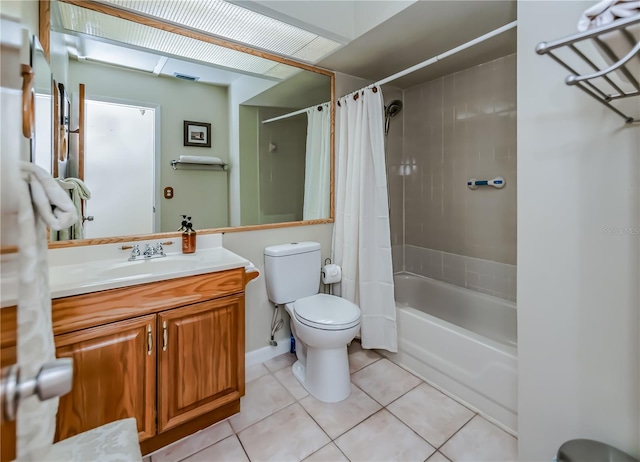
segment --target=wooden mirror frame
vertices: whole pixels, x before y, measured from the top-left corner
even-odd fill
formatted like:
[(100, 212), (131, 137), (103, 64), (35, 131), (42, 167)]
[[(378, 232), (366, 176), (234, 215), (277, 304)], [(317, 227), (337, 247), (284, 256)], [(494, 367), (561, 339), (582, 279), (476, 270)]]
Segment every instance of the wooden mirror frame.
[[(214, 36), (188, 29), (157, 19), (148, 17), (89, 0), (58, 0), (58, 1), (98, 12), (194, 39), (242, 52), (330, 77), (331, 105), (331, 118), (330, 141), (331, 145), (330, 164), (330, 217), (325, 219), (308, 220), (278, 223), (206, 229), (197, 231), (201, 234), (208, 234), (247, 231), (333, 223), (335, 210), (335, 186), (334, 182), (335, 156), (335, 72), (255, 49), (236, 43), (229, 42)], [(49, 243), (49, 249), (149, 240), (157, 240), (169, 238), (178, 238), (182, 235), (179, 231), (160, 233), (73, 240)], [(49, 40), (51, 28), (50, 15), (50, 0), (39, 0), (40, 4), (39, 33), (41, 38), (46, 37), (45, 55), (49, 60)]]

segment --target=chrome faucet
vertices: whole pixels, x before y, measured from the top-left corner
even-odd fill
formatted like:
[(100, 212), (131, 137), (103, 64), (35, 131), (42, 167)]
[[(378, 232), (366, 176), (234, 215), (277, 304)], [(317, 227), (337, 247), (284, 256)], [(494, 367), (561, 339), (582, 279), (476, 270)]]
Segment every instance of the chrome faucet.
[(131, 254), (128, 260), (130, 261), (145, 260), (156, 258), (164, 257), (168, 256), (164, 252), (163, 248), (162, 243), (158, 242), (155, 246), (151, 244), (146, 244), (144, 252), (141, 253), (139, 245), (135, 244), (130, 247), (126, 247), (132, 249)]
[(135, 260), (139, 255), (140, 257), (140, 249), (138, 244), (133, 244), (131, 254), (129, 260)]
[(149, 258), (155, 255), (156, 253), (156, 251), (154, 247), (150, 244), (146, 244), (145, 250), (143, 254), (143, 255), (145, 258)]

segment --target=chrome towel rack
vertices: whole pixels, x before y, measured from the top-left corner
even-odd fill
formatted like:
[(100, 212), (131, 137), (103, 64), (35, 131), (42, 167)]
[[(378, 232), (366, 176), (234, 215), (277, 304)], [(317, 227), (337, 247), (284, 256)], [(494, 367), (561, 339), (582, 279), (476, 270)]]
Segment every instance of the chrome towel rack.
[[(640, 14), (627, 18), (618, 20), (613, 23), (550, 42), (541, 42), (536, 47), (536, 52), (541, 55), (548, 55), (571, 73), (565, 80), (566, 85), (575, 86), (606, 106), (625, 120), (627, 124), (640, 122), (640, 115), (632, 116), (626, 114), (611, 103), (626, 98), (640, 96), (640, 85), (638, 81), (639, 76), (630, 71), (629, 65), (640, 59), (640, 43), (630, 28), (637, 26), (640, 29)], [(625, 42), (629, 47), (623, 56), (618, 56), (610, 45), (612, 38)], [(589, 44), (593, 45), (596, 51), (612, 64), (597, 65), (594, 61), (594, 56), (589, 56)], [(587, 70), (580, 73), (566, 61), (579, 63)], [(627, 81), (628, 85), (621, 85), (620, 77)], [(558, 54), (563, 53), (564, 58)]]
[(207, 163), (189, 162), (178, 160), (171, 160), (170, 163), (174, 170), (180, 169), (191, 170), (201, 170), (224, 171), (228, 171), (229, 169), (228, 164), (224, 163), (219, 164)]

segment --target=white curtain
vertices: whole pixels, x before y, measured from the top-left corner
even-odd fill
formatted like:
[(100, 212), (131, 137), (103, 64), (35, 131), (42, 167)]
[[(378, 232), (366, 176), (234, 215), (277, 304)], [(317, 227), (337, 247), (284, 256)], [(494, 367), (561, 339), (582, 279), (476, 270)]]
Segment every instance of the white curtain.
[(308, 121), (306, 147), (305, 170), (305, 180), (303, 214), (303, 220), (329, 218), (330, 214), (330, 124), (331, 120), (330, 103), (325, 103), (318, 106), (311, 107), (307, 111)]
[(364, 348), (381, 348), (393, 352), (397, 352), (397, 336), (390, 234), (387, 186), (385, 167), (383, 116), (384, 110), (382, 92), (376, 86), (375, 90), (369, 88), (341, 98), (337, 111), (338, 142), (336, 152), (336, 211), (333, 240), (333, 261), (342, 267), (341, 296), (359, 305), (362, 313), (361, 330), (361, 341)]

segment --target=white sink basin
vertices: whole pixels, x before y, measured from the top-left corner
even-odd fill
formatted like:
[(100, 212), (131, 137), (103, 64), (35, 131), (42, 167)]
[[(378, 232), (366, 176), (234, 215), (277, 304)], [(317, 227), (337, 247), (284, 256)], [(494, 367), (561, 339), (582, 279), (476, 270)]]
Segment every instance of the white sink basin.
[(126, 278), (133, 276), (137, 277), (149, 274), (182, 272), (191, 270), (202, 266), (205, 261), (197, 255), (181, 255), (179, 254), (170, 256), (159, 258), (145, 260), (127, 261), (114, 264), (101, 268), (97, 271), (97, 275), (107, 279)]
[(194, 254), (170, 254), (165, 257), (146, 260), (129, 261), (121, 259), (114, 259), (91, 261), (80, 263), (50, 267), (50, 285), (52, 298), (62, 297), (169, 279), (213, 272), (242, 267), (248, 265), (249, 261), (221, 247), (217, 247), (200, 251)]

